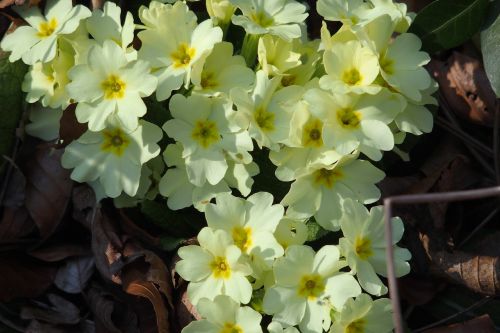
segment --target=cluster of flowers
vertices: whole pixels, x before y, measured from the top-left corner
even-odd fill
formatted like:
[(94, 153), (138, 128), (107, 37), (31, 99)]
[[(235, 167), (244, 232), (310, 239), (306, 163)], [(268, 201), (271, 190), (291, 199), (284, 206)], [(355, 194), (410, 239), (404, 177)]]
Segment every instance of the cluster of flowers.
[[(387, 332), (392, 329), (391, 308), (387, 298), (371, 299), (388, 293), (380, 277), (386, 273), (382, 207), (367, 208), (363, 205), (375, 203), (381, 195), (376, 185), (385, 175), (368, 160), (379, 161), (385, 151), (397, 150), (395, 145), (403, 142), (407, 133), (418, 135), (432, 130), (432, 115), (424, 105), (437, 103), (431, 95), (437, 87), (423, 67), (429, 60), (418, 37), (406, 32), (412, 19), (405, 6), (389, 0), (317, 0), (317, 12), (327, 21), (341, 21), (341, 29), (332, 35), (324, 22), (320, 40), (308, 40), (305, 24), (307, 6), (295, 0), (205, 0), (210, 18), (200, 23), (184, 1), (153, 1), (139, 10), (140, 24), (135, 24), (131, 13), (124, 14), (112, 1), (92, 12), (82, 5), (72, 6), (71, 0), (48, 0), (43, 14), (39, 8), (26, 6), (14, 8), (28, 22), (4, 38), (0, 45), (14, 61), (21, 59), (31, 66), (22, 84), (29, 103), (41, 102), (31, 113), (27, 133), (49, 140), (57, 138), (60, 117), (69, 104), (76, 103), (76, 120), (88, 126), (88, 131), (66, 147), (61, 163), (72, 170), (71, 179), (91, 184), (100, 197), (114, 197), (117, 205), (130, 205), (162, 194), (173, 211), (192, 206), (204, 213), (208, 224), (198, 235), (199, 244), (179, 248), (178, 274), (189, 282), (188, 296), (204, 319), (187, 325), (183, 333), (205, 332), (224, 333), (261, 332), (261, 313), (273, 316), (268, 332), (314, 332)], [(269, 149), (278, 180), (294, 183), (280, 204), (274, 204), (272, 194), (261, 192), (250, 195), (259, 167), (253, 160), (254, 142), (261, 149)], [(313, 217), (325, 230), (343, 232), (338, 245), (327, 245), (315, 251), (305, 244), (308, 232), (305, 222)], [(396, 246), (404, 231), (401, 219), (393, 218), (396, 273), (399, 277), (409, 272), (410, 252)], [(157, 101), (168, 101), (169, 119), (164, 125), (144, 121), (148, 109), (143, 99), (154, 94)], [(239, 25), (246, 33), (238, 56), (226, 35)], [(176, 142), (160, 148), (163, 132)], [(233, 197), (234, 188), (245, 198)]]

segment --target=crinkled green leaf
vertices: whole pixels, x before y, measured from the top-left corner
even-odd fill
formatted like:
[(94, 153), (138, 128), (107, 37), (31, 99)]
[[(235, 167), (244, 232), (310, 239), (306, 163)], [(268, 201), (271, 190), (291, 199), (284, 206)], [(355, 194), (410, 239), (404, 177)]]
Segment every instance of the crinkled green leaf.
[[(0, 156), (5, 155), (9, 156), (11, 152), (12, 146), (15, 140), (15, 130), (18, 125), (20, 117), (22, 113), (23, 95), (21, 88), (23, 78), (27, 70), (27, 66), (20, 61), (13, 63), (9, 62), (7, 53), (0, 52), (0, 140)], [(4, 159), (0, 157), (0, 171), (4, 163)]]
[(480, 30), (489, 4), (489, 0), (436, 0), (424, 8), (416, 17), (409, 31), (418, 35), (422, 40), (424, 50), (431, 53), (456, 47), (472, 37), (476, 33)]
[(483, 57), (484, 66), (491, 85), (496, 95), (500, 98), (500, 1), (495, 1), (491, 3), (488, 17), (486, 21), (485, 28), (481, 33), (481, 46)]

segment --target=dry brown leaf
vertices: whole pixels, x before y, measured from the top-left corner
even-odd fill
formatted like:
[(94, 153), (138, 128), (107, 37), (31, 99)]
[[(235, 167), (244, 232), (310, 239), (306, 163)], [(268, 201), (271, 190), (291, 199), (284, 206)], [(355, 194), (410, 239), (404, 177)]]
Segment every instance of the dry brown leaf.
[(431, 236), (424, 234), (421, 235), (422, 243), (432, 263), (431, 271), (437, 275), (440, 275), (457, 284), (463, 285), (476, 292), (487, 295), (500, 295), (500, 262), (499, 257), (478, 255), (474, 253), (469, 253), (461, 251), (454, 251), (449, 249), (443, 245), (443, 237), (437, 233)]
[(87, 129), (87, 125), (79, 122), (77, 120), (75, 112), (76, 108), (76, 104), (71, 104), (64, 110), (62, 118), (60, 120), (60, 126), (59, 135), (61, 142), (61, 147), (65, 147), (73, 141), (79, 138)]
[(34, 319), (48, 323), (55, 324), (73, 325), (79, 323), (81, 319), (80, 312), (77, 306), (65, 299), (55, 294), (49, 294), (47, 297), (50, 303), (48, 304), (38, 302), (36, 306), (32, 305), (24, 306), (21, 310), (21, 318), (30, 320)]
[(483, 315), (462, 323), (451, 324), (451, 325), (425, 330), (423, 333), (472, 333), (470, 332), (479, 333), (494, 333), (495, 329), (494, 324), (488, 314)]
[(168, 319), (169, 318), (167, 309), (162, 298), (161, 294), (155, 285), (152, 282), (136, 280), (129, 282), (128, 281), (124, 283), (124, 288), (127, 293), (138, 296), (146, 298), (150, 301), (153, 306), (155, 313), (156, 313), (157, 327), (159, 333), (170, 333), (170, 327)]
[(461, 53), (454, 52), (445, 63), (435, 60), (430, 64), (435, 77), (439, 84), (441, 92), (453, 111), (463, 118), (477, 124), (492, 127), (494, 122), (494, 113), (496, 96), (492, 89), (483, 67), (480, 61)]
[(60, 289), (71, 294), (80, 294), (86, 287), (91, 277), (95, 270), (95, 262), (93, 256), (87, 256), (85, 257), (79, 257), (66, 260), (64, 266), (60, 267), (55, 277), (54, 284)]
[(52, 284), (56, 273), (57, 267), (49, 264), (40, 262), (23, 254), (0, 253), (0, 302), (8, 302), (14, 299), (22, 297), (30, 298), (39, 296)]
[(27, 181), (25, 205), (38, 228), (42, 239), (46, 239), (54, 232), (61, 221), (66, 211), (67, 206), (71, 197), (73, 183), (70, 178), (70, 172), (62, 167), (60, 161), (63, 151), (53, 149), (51, 145), (45, 144), (38, 146), (33, 157), (25, 167), (25, 173)]

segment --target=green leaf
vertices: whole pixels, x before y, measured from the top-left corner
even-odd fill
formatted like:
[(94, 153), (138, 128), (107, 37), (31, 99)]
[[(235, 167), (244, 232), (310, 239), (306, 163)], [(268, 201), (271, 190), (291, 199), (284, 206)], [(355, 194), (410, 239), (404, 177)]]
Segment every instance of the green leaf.
[(490, 4), (489, 14), (486, 21), (485, 28), (481, 33), (481, 50), (482, 50), (484, 66), (491, 85), (497, 97), (500, 98), (500, 20), (500, 1), (495, 1)]
[(317, 240), (327, 235), (330, 232), (323, 228), (316, 222), (314, 218), (310, 218), (307, 222), (306, 224), (308, 229), (308, 233), (307, 242), (312, 242)]
[(487, 11), (489, 0), (436, 0), (424, 8), (416, 17), (408, 32), (414, 33), (422, 39), (423, 46), (423, 50), (432, 53), (456, 47), (472, 37), (476, 33), (480, 30), (484, 18)]
[(0, 52), (0, 138), (0, 171), (5, 161), (1, 156), (3, 155), (10, 156), (12, 147), (15, 140), (15, 130), (18, 125), (22, 113), (23, 95), (21, 88), (22, 81), (27, 70), (27, 66), (20, 61), (12, 63), (8, 60), (8, 54)]
[(185, 239), (186, 238), (181, 238), (168, 236), (164, 236), (160, 238), (160, 242), (162, 249), (168, 252), (174, 251)]

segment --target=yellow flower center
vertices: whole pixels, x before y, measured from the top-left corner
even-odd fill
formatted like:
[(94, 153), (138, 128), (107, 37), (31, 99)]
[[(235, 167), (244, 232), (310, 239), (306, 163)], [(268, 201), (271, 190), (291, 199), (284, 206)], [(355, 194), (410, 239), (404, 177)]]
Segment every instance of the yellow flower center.
[(235, 324), (231, 323), (225, 323), (222, 329), (219, 333), (242, 333), (244, 332), (242, 328), (239, 326)]
[(316, 274), (309, 275), (304, 275), (299, 282), (298, 291), (299, 296), (303, 297), (307, 297), (308, 299), (313, 300), (320, 296), (323, 291), (324, 291), (325, 287), (323, 280), (320, 275)]
[(101, 83), (101, 88), (103, 89), (105, 98), (108, 99), (114, 99), (123, 98), (125, 93), (126, 83), (120, 79), (117, 75), (112, 74), (105, 80)]
[(192, 138), (200, 144), (203, 148), (207, 148), (220, 140), (220, 136), (215, 122), (208, 120), (202, 121), (197, 121), (194, 128), (192, 132)]
[(359, 319), (357, 320), (352, 322), (345, 328), (344, 333), (365, 333), (365, 322), (363, 319)]
[(102, 134), (104, 138), (101, 148), (102, 151), (109, 152), (118, 156), (122, 156), (125, 150), (130, 143), (130, 141), (126, 134), (120, 129), (116, 128), (111, 130), (103, 130)]
[(286, 87), (290, 86), (294, 84), (296, 80), (296, 76), (294, 75), (287, 75), (283, 77), (281, 81), (281, 85), (284, 87)]
[(202, 73), (201, 82), (201, 87), (204, 89), (212, 89), (217, 87), (218, 86), (218, 82), (215, 79), (215, 74), (212, 72), (204, 72)]
[(268, 16), (265, 12), (261, 11), (260, 12), (254, 13), (251, 15), (251, 19), (258, 25), (265, 28), (266, 27), (273, 25), (274, 21), (274, 19), (270, 16)]
[(248, 248), (252, 245), (252, 229), (248, 227), (244, 228), (239, 226), (233, 228), (232, 233), (232, 237), (235, 244), (237, 246), (244, 252), (246, 252)]
[(210, 263), (210, 267), (212, 271), (213, 276), (216, 278), (228, 279), (231, 275), (231, 269), (229, 265), (224, 257), (217, 257)]
[(41, 22), (39, 25), (37, 36), (41, 38), (45, 38), (48, 37), (53, 34), (55, 30), (57, 27), (57, 21), (54, 17), (49, 21)]
[(349, 108), (345, 108), (347, 109), (341, 109), (337, 111), (337, 119), (340, 125), (345, 128), (354, 129), (358, 128), (361, 120), (361, 116), (360, 112), (356, 111), (354, 111)]
[(359, 71), (355, 68), (351, 68), (351, 69), (344, 71), (343, 75), (342, 76), (342, 81), (349, 85), (357, 85), (361, 83), (362, 79), (362, 77)]
[(181, 43), (176, 51), (174, 51), (171, 55), (172, 60), (175, 68), (179, 68), (188, 66), (191, 62), (192, 58), (195, 56), (196, 50), (185, 43)]
[(360, 237), (358, 236), (355, 241), (354, 248), (355, 246), (355, 251), (359, 258), (363, 260), (367, 259), (373, 255), (373, 253), (371, 245), (371, 240), (367, 238)]
[(321, 169), (316, 171), (315, 171), (313, 175), (314, 179), (314, 183), (317, 185), (322, 185), (328, 188), (332, 188), (335, 182), (341, 178), (343, 176), (341, 172), (337, 170)]
[(274, 126), (275, 115), (272, 113), (267, 111), (263, 108), (258, 108), (254, 113), (254, 118), (257, 124), (261, 129), (262, 131), (267, 132), (273, 131), (275, 127)]
[(314, 147), (318, 148), (323, 146), (322, 134), (322, 130), (323, 124), (319, 119), (310, 119), (304, 126), (303, 134), (302, 139), (302, 144), (306, 147)]

